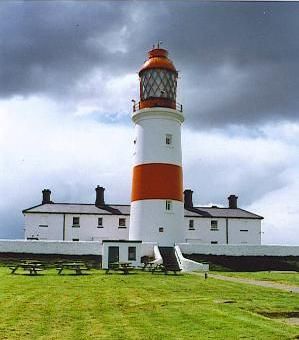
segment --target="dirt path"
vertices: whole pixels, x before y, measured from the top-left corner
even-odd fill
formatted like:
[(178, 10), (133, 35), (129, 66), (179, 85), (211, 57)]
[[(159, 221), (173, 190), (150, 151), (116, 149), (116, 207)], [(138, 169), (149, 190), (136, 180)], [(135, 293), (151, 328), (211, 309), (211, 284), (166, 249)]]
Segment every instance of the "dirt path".
[[(273, 282), (264, 281), (251, 279), (232, 277), (224, 276), (216, 274), (210, 274), (209, 272), (208, 277), (210, 277), (216, 279), (233, 282), (243, 283), (248, 284), (265, 287), (283, 290), (286, 291), (299, 294), (299, 288), (298, 286), (294, 286)], [(201, 275), (203, 274), (195, 273)]]

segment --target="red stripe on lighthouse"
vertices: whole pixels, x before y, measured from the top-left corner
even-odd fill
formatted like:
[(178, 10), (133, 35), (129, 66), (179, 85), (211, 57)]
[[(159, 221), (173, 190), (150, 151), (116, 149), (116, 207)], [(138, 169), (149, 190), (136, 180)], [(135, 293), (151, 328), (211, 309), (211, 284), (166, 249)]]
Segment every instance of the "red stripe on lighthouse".
[(147, 164), (138, 165), (133, 168), (133, 180), (131, 200), (132, 201), (150, 199), (168, 199), (180, 201), (183, 201), (183, 189), (182, 170), (181, 166), (171, 164), (157, 163), (151, 163)]

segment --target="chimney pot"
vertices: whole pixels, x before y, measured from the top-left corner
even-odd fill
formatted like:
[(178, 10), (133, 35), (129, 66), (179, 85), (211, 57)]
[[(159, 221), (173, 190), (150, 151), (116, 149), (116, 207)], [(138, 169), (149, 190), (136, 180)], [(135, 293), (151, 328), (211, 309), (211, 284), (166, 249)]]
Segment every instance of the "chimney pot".
[(104, 194), (105, 188), (100, 186), (97, 186), (95, 190), (96, 192), (96, 198), (95, 205), (97, 206), (101, 206), (105, 205)]
[(193, 208), (193, 198), (192, 200), (193, 191), (189, 189), (186, 189), (184, 192), (184, 204), (185, 208)]
[(43, 196), (42, 200), (42, 204), (47, 204), (54, 203), (51, 200), (51, 190), (47, 189), (43, 189), (45, 190), (42, 190), (42, 196)]
[(239, 196), (234, 195), (230, 195), (228, 198), (229, 204), (229, 208), (232, 209), (237, 209), (238, 207), (237, 203), (238, 197)]

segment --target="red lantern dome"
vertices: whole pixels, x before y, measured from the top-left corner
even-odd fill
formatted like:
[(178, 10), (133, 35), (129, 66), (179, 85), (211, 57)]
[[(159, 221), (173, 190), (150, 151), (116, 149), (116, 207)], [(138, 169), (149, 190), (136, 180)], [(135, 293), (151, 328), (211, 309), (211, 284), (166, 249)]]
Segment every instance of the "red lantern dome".
[(148, 60), (143, 65), (139, 72), (140, 82), (140, 100), (139, 107), (140, 109), (154, 107), (166, 107), (176, 109), (176, 93), (178, 72), (172, 62), (168, 57), (168, 51), (159, 47), (155, 48), (148, 52)]

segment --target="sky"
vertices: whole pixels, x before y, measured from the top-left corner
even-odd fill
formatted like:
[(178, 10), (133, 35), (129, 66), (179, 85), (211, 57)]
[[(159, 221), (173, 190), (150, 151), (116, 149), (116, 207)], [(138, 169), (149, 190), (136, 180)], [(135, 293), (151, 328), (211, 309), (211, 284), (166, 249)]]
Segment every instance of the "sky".
[(157, 41), (161, 41), (179, 71), (178, 101), (183, 104), (185, 119), (182, 132), (184, 187), (194, 190), (194, 204), (227, 206), (227, 196), (237, 194), (239, 207), (262, 215), (262, 243), (267, 244), (299, 244), (299, 238), (299, 50), (299, 2), (214, 2), (186, 1), (1, 1), (0, 8), (0, 238), (23, 238), (24, 219), (21, 210), (41, 203), (41, 189), (50, 188), (53, 202), (71, 202), (94, 203), (96, 185), (104, 186), (106, 203), (130, 203), (131, 175), (134, 129), (130, 117), (132, 112), (131, 99), (139, 100), (138, 71), (145, 60), (147, 53)]

